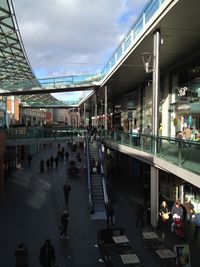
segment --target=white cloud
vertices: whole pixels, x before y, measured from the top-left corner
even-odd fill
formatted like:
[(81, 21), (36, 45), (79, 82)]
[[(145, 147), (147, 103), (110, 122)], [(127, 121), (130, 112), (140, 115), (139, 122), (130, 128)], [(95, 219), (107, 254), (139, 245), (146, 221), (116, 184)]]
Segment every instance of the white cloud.
[(67, 75), (81, 73), (92, 73), (101, 70), (111, 55), (118, 46), (121, 36), (125, 35), (128, 30), (138, 15), (138, 11), (143, 8), (147, 0), (53, 0), (13, 0), (16, 15), (23, 41), (29, 60), (36, 74), (41, 77)]

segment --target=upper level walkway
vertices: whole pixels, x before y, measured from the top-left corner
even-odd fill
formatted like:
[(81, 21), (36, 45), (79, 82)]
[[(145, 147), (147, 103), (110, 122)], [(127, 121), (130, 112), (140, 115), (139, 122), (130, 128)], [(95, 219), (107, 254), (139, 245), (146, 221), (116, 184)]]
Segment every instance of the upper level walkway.
[[(169, 172), (173, 173), (183, 179), (199, 187), (200, 163), (199, 153), (200, 149), (200, 141), (188, 141), (181, 139), (160, 136), (158, 137), (143, 135), (144, 134), (139, 135), (117, 131), (107, 131), (103, 130), (100, 134), (101, 141), (105, 143), (106, 145), (147, 163), (154, 166)], [(63, 141), (75, 139), (78, 140), (83, 140), (87, 132), (85, 128), (44, 128), (40, 127), (32, 128), (27, 128), (14, 128), (7, 130), (7, 137), (6, 146), (12, 146), (45, 143), (50, 143), (53, 141)]]
[[(195, 173), (200, 174), (200, 160), (198, 156), (200, 149), (200, 141), (191, 141), (183, 139), (173, 138), (160, 136), (160, 137), (149, 136), (141, 134), (141, 135), (134, 134), (117, 131), (103, 131), (101, 138), (107, 142), (112, 142), (132, 148), (139, 150), (138, 153), (137, 157), (141, 157), (139, 151), (141, 151), (151, 155), (162, 159), (185, 169)], [(145, 157), (145, 160), (148, 161), (148, 157)], [(149, 156), (149, 162), (151, 159)]]
[(16, 127), (5, 130), (7, 138), (7, 145), (12, 145), (12, 141), (17, 142), (18, 139), (20, 145), (20, 140), (21, 140), (25, 139), (28, 145), (30, 142), (30, 140), (36, 140), (43, 139), (47, 140), (47, 139), (51, 140), (51, 139), (55, 141), (57, 139), (61, 140), (62, 139), (67, 139), (75, 137), (79, 137), (83, 139), (84, 138), (87, 131), (83, 128), (63, 127)]
[(86, 130), (82, 128), (60, 127), (55, 127), (51, 128), (45, 127), (19, 127), (14, 128), (11, 128), (7, 130), (6, 129), (6, 134), (7, 138), (6, 143), (7, 146), (28, 145), (33, 144), (40, 144), (38, 143), (45, 144), (50, 143), (53, 141), (64, 142), (68, 140), (84, 140), (86, 132), (88, 132)]

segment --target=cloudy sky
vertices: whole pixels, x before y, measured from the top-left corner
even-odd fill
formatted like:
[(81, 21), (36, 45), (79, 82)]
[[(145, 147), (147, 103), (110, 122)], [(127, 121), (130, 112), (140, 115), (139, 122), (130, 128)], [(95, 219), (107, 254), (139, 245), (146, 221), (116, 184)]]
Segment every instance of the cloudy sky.
[(13, 0), (14, 7), (20, 31), (28, 58), (37, 78), (83, 74), (88, 74), (99, 73), (114, 52), (123, 37), (127, 32), (138, 16), (148, 1), (149, 0), (33, 0)]

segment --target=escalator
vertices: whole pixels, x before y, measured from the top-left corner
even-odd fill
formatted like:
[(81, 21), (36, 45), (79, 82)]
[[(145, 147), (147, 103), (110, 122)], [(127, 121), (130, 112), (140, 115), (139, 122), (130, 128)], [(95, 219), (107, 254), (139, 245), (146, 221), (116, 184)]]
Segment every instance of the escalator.
[[(87, 156), (88, 162), (88, 175), (89, 179), (88, 179), (90, 190), (91, 198), (90, 196), (91, 204), (91, 219), (106, 219), (105, 204), (107, 202), (107, 198), (106, 187), (104, 179), (103, 162), (101, 155), (99, 142), (94, 140), (93, 142), (88, 142), (88, 158)], [(96, 164), (91, 166), (91, 161), (93, 160)]]

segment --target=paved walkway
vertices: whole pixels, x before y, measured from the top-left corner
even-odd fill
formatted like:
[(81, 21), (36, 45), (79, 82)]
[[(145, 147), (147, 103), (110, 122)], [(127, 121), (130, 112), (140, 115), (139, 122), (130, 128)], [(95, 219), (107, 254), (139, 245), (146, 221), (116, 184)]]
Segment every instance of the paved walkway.
[[(97, 229), (106, 228), (106, 220), (91, 220), (89, 211), (87, 185), (87, 179), (84, 168), (84, 161), (80, 162), (81, 172), (80, 177), (76, 177), (70, 178), (70, 183), (72, 187), (69, 198), (69, 203), (67, 208), (70, 214), (69, 233), (69, 240), (60, 240), (58, 226), (60, 222), (60, 215), (66, 207), (64, 201), (64, 195), (62, 189), (64, 183), (66, 179), (66, 171), (68, 164), (65, 160), (59, 163), (59, 167), (56, 171), (55, 167), (48, 172), (39, 173), (39, 162), (41, 158), (46, 159), (52, 155), (55, 156), (57, 151), (57, 145), (52, 147), (46, 146), (33, 157), (31, 167), (28, 167), (26, 163), (19, 169), (12, 173), (12, 177), (6, 182), (4, 194), (0, 197), (0, 218), (1, 222), (0, 233), (0, 266), (5, 267), (15, 267), (14, 251), (20, 242), (25, 242), (28, 246), (30, 255), (29, 259), (30, 267), (39, 267), (38, 257), (39, 251), (46, 238), (50, 238), (56, 250), (57, 263), (59, 267), (93, 267), (104, 266), (97, 260), (100, 258), (98, 249), (94, 246), (97, 241)], [(159, 266), (159, 261), (157, 256), (150, 250), (146, 246), (141, 236), (142, 228), (135, 228), (135, 217), (134, 208), (137, 201), (137, 194), (134, 195), (134, 187), (132, 192), (129, 183), (123, 188), (119, 187), (114, 183), (109, 191), (114, 202), (114, 206), (116, 214), (116, 226), (123, 227), (135, 251), (143, 263), (145, 267), (155, 267)], [(191, 240), (189, 242), (193, 267), (199, 266), (198, 262), (200, 244)], [(178, 242), (183, 244), (188, 243), (187, 240), (175, 240), (171, 232), (166, 240), (166, 244), (171, 248)], [(70, 159), (75, 159), (75, 155), (70, 155)], [(60, 144), (66, 146), (65, 144)]]

